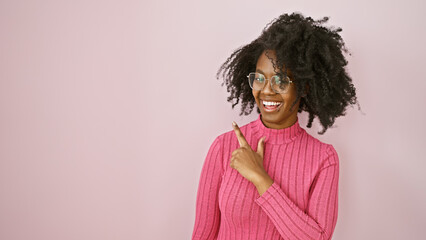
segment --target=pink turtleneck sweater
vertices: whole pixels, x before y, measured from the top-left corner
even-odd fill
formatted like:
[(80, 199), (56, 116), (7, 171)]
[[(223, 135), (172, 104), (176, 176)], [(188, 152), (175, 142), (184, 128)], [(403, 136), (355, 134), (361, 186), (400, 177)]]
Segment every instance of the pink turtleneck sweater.
[(192, 239), (246, 240), (251, 239), (261, 240), (274, 239), (331, 239), (337, 221), (338, 207), (338, 195), (339, 161), (337, 153), (332, 145), (324, 143), (310, 135), (299, 125), (299, 120), (291, 126), (284, 129), (271, 129), (264, 126), (259, 113), (258, 118), (240, 128), (250, 146), (256, 152), (259, 139), (263, 136), (267, 136), (264, 147), (264, 165), (265, 169), (274, 182), (261, 196), (254, 185), (246, 179), (230, 166), (229, 160), (233, 151), (240, 146), (233, 130), (223, 133), (214, 140), (207, 154), (201, 173), (197, 193), (195, 222), (193, 230)]

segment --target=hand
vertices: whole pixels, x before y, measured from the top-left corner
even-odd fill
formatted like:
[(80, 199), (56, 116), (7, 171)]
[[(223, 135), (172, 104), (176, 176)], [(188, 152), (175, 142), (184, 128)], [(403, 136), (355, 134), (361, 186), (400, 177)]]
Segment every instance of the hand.
[(230, 166), (235, 169), (245, 178), (256, 185), (256, 183), (266, 176), (269, 177), (263, 166), (264, 150), (264, 145), (265, 137), (261, 138), (258, 143), (257, 152), (253, 151), (251, 147), (247, 142), (241, 131), (235, 122), (235, 126), (233, 123), (233, 128), (239, 142), (240, 148), (233, 151), (230, 161)]

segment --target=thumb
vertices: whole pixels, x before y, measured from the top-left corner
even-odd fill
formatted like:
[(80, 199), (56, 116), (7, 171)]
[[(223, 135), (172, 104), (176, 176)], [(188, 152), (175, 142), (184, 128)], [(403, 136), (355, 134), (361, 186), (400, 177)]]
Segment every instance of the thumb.
[(264, 153), (264, 144), (266, 137), (262, 137), (259, 141), (258, 143), (257, 152), (263, 159)]

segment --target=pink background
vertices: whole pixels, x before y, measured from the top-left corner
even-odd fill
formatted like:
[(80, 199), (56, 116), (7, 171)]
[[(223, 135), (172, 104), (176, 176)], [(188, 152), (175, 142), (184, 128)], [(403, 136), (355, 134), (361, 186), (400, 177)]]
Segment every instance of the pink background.
[(216, 136), (231, 129), (232, 119), (243, 125), (257, 118), (255, 109), (250, 116), (239, 117), (240, 105), (234, 111), (226, 100), (228, 94), (215, 77), (215, 73), (232, 51), (256, 38), (267, 23), (284, 12), (299, 11), (315, 18), (331, 16), (329, 24), (342, 27), (342, 35), (350, 51), (348, 70), (353, 79), (362, 109), (349, 108), (345, 117), (337, 119), (336, 126), (321, 137), (315, 133), (322, 129), (316, 118), (312, 129), (306, 129), (307, 114), (300, 114), (300, 123), (309, 133), (334, 146), (340, 156), (339, 217), (333, 239), (418, 239), (426, 235), (426, 216), (425, 107), (426, 5), (423, 0), (397, 1), (348, 1), (334, 0), (312, 1), (101, 1), (0, 1), (0, 239), (14, 240), (87, 239), (190, 239), (195, 218), (195, 203), (199, 176), (208, 148)]

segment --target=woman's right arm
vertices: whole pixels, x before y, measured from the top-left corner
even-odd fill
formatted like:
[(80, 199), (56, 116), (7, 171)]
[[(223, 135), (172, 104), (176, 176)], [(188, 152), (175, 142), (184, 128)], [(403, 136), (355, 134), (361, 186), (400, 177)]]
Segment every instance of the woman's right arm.
[(221, 217), (218, 202), (218, 194), (223, 173), (222, 148), (222, 142), (219, 135), (211, 145), (203, 165), (199, 181), (196, 203), (196, 211), (195, 222), (192, 236), (192, 240), (204, 239), (202, 240), (211, 239), (216, 239), (220, 224), (220, 219)]

